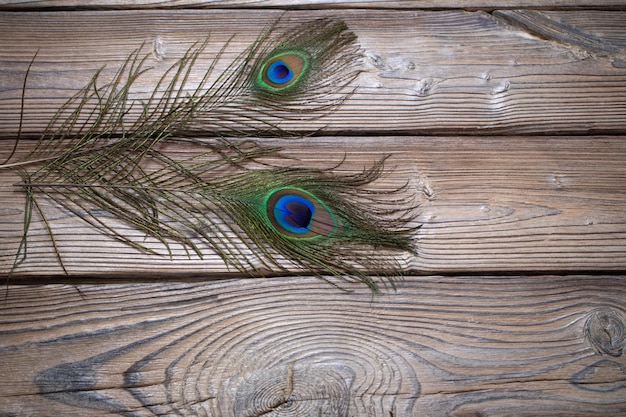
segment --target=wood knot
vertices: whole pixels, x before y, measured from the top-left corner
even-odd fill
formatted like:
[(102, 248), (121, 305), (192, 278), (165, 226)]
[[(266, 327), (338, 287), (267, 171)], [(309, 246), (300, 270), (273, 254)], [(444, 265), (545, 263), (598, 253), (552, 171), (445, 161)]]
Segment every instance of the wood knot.
[(159, 37), (157, 36), (154, 40), (152, 44), (152, 51), (154, 58), (158, 61), (162, 61), (165, 57), (165, 48), (163, 40)]
[(616, 357), (621, 356), (626, 345), (625, 322), (624, 317), (619, 313), (612, 309), (607, 308), (595, 311), (590, 314), (584, 326), (584, 335), (595, 351), (600, 354), (604, 354)]
[(369, 61), (378, 69), (385, 69), (386, 67), (385, 61), (380, 55), (374, 54), (370, 54), (368, 57)]
[(350, 388), (342, 372), (330, 366), (290, 366), (271, 369), (263, 369), (246, 375), (237, 387), (233, 407), (233, 415), (238, 416), (314, 416), (320, 415), (348, 416), (350, 393)]

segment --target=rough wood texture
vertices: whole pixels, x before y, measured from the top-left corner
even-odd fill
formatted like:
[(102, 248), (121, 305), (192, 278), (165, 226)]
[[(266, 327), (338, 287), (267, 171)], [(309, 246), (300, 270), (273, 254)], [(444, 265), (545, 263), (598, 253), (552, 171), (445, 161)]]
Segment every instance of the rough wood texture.
[[(621, 137), (545, 137), (449, 138), (412, 137), (356, 138), (311, 138), (298, 141), (266, 141), (288, 146), (287, 154), (297, 156), (307, 166), (333, 166), (347, 156), (342, 168), (356, 173), (386, 153), (394, 155), (388, 161), (389, 173), (377, 183), (383, 188), (397, 187), (408, 179), (420, 208), (419, 222), (423, 224), (417, 235), (418, 257), (405, 259), (407, 270), (432, 273), (554, 271), (626, 270), (626, 150), (626, 144)], [(161, 258), (142, 254), (101, 234), (96, 230), (77, 221), (72, 215), (46, 206), (64, 263), (71, 275), (104, 277), (117, 274), (174, 274), (184, 270), (186, 274), (222, 274), (227, 271), (219, 257), (207, 251), (206, 259), (189, 258), (181, 248), (170, 262), (164, 247), (154, 244), (165, 255)], [(11, 185), (20, 180), (15, 174), (0, 172), (0, 199), (5, 202), (0, 227), (5, 238), (0, 241), (0, 271), (7, 273), (21, 236), (24, 198), (20, 189)], [(16, 277), (61, 273), (45, 227), (39, 222), (33, 225), (29, 241), (29, 258), (17, 271)], [(171, 147), (168, 152), (176, 153), (178, 149)]]
[(409, 277), (397, 293), (373, 298), (366, 288), (354, 286), (353, 292), (341, 292), (313, 278), (222, 281), (208, 284), (117, 285), (80, 286), (84, 299), (72, 287), (14, 287), (0, 306), (1, 363), (0, 406), (4, 416), (117, 416), (428, 416), (463, 415), (506, 416), (583, 416), (626, 413), (626, 358), (623, 354), (626, 319), (626, 278), (613, 276), (512, 277)]
[(607, 9), (624, 8), (623, 0), (603, 0), (599, 3), (591, 0), (518, 0), (514, 2), (505, 0), (473, 0), (469, 1), (449, 0), (312, 0), (135, 0), (131, 2), (127, 0), (3, 0), (0, 4), (0, 10), (27, 9), (31, 8), (35, 9), (92, 8), (100, 9), (109, 8), (178, 8), (182, 7), (223, 8), (250, 8), (319, 9), (351, 8), (384, 9), (441, 9), (445, 8), (464, 9), (488, 9), (533, 7), (557, 9), (562, 8), (568, 9), (575, 8)]
[[(334, 115), (301, 130), (325, 128), (328, 136), (280, 143), (307, 164), (329, 166), (347, 156), (340, 170), (359, 171), (384, 153), (392, 153), (389, 173), (377, 184), (385, 189), (408, 182), (420, 206), (417, 258), (402, 259), (408, 274), (397, 292), (373, 296), (365, 286), (334, 280), (344, 291), (314, 277), (232, 278), (217, 257), (190, 259), (177, 251), (173, 259), (143, 256), (85, 226), (57, 208), (46, 205), (69, 276), (58, 279), (60, 271), (42, 222), (33, 223), (28, 258), (11, 282), (47, 285), (8, 285), (0, 297), (0, 417), (35, 416), (237, 416), (376, 417), (447, 416), (573, 416), (626, 415), (626, 139), (626, 11), (622, 0), (589, 0), (453, 1), (245, 1), (246, 6), (331, 8), (308, 13), (265, 10), (187, 10), (48, 12), (0, 12), (0, 161), (11, 148), (17, 130), (23, 75), (35, 51), (41, 48), (28, 80), (25, 133), (37, 135), (57, 108), (105, 64), (110, 77), (128, 53), (144, 42), (155, 72), (147, 73), (134, 93), (137, 98), (149, 91), (158, 75), (191, 45), (211, 31), (212, 40), (203, 63), (232, 35), (236, 35), (218, 66), (218, 72), (259, 33), (263, 25), (282, 15), (289, 22), (327, 15), (344, 18), (360, 39), (366, 57), (357, 92)], [(0, 171), (0, 277), (10, 268), (22, 228), (23, 197), (14, 185), (19, 177)], [(141, 1), (131, 7), (212, 6), (239, 8), (244, 2)], [(0, 8), (71, 8), (77, 1), (6, 1)], [(336, 10), (349, 7), (398, 8), (486, 8), (480, 11)], [(125, 0), (79, 2), (88, 8), (129, 6)]]
[[(154, 54), (148, 63), (156, 68), (141, 78), (135, 92), (137, 98), (146, 97), (163, 71), (191, 45), (210, 32), (212, 39), (205, 59), (198, 66), (209, 66), (210, 59), (236, 30), (236, 34), (219, 65), (216, 74), (260, 33), (262, 27), (280, 16), (293, 24), (303, 19), (326, 15), (343, 18), (358, 36), (365, 55), (364, 72), (356, 82), (358, 90), (334, 115), (316, 123), (307, 123), (305, 130), (324, 128), (328, 131), (351, 131), (357, 134), (400, 132), (437, 134), (610, 133), (626, 133), (626, 24), (626, 12), (578, 11), (574, 20), (569, 14), (544, 12), (525, 13), (512, 11), (496, 13), (455, 11), (433, 12), (336, 11), (332, 12), (226, 11), (185, 11), (174, 13), (159, 11), (104, 11), (37, 13), (0, 13), (0, 39), (12, 39), (0, 45), (0, 122), (0, 134), (5, 137), (16, 133), (22, 83), (27, 66), (38, 48), (39, 53), (28, 82), (24, 131), (33, 134), (41, 131), (56, 109), (88, 81), (97, 69), (106, 63), (110, 77), (130, 52), (145, 43), (145, 50)], [(284, 128), (303, 129), (303, 125), (293, 122)]]

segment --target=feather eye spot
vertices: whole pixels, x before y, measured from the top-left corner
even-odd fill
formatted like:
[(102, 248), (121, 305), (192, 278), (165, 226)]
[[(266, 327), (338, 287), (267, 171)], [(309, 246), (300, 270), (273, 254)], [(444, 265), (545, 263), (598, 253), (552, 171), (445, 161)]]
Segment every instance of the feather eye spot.
[(295, 84), (301, 79), (308, 69), (308, 57), (300, 52), (288, 52), (275, 55), (268, 59), (262, 67), (257, 78), (257, 85), (263, 88), (273, 91), (281, 91)]
[(293, 73), (289, 67), (280, 59), (275, 61), (271, 64), (268, 67), (266, 75), (271, 82), (275, 84), (281, 84), (285, 83), (289, 81), (293, 78)]
[(274, 216), (283, 227), (297, 234), (307, 233), (313, 217), (315, 208), (312, 203), (308, 200), (296, 195), (284, 195), (278, 199), (274, 208)]
[(271, 193), (267, 199), (266, 204), (266, 213), (270, 222), (275, 229), (281, 233), (289, 237), (302, 238), (310, 238), (318, 236), (328, 236), (335, 232), (337, 228), (335, 219), (325, 204), (310, 194), (300, 189), (285, 188), (277, 190)]

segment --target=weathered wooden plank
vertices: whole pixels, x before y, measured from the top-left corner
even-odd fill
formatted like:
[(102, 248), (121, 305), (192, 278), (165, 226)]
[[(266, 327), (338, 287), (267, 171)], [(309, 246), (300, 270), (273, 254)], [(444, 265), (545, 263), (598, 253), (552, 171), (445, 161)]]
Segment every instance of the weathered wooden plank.
[[(391, 154), (387, 164), (389, 172), (374, 185), (389, 190), (409, 181), (409, 188), (419, 206), (417, 221), (423, 225), (415, 235), (418, 256), (398, 255), (406, 270), (427, 273), (535, 272), (614, 271), (626, 271), (626, 141), (621, 137), (600, 137), (462, 137), (310, 138), (299, 140), (263, 140), (268, 144), (277, 144), (286, 147), (286, 154), (299, 158), (298, 166), (331, 167), (346, 159), (337, 172), (358, 172), (385, 154)], [(162, 246), (154, 242), (153, 247), (165, 256), (143, 254), (112, 239), (41, 200), (42, 206), (54, 231), (56, 242), (70, 276), (108, 277), (133, 274), (137, 277), (206, 275), (221, 276), (227, 271), (221, 259), (207, 248), (204, 259), (190, 257), (175, 245), (172, 261)], [(0, 199), (2, 206), (0, 220), (0, 270), (5, 275), (12, 264), (22, 233), (24, 198), (20, 189), (14, 185), (20, 178), (9, 172), (0, 172)], [(62, 273), (45, 227), (37, 217), (33, 222), (29, 236), (29, 258), (16, 271), (16, 279)], [(171, 145), (167, 150), (174, 157), (183, 149)], [(136, 236), (139, 242), (147, 244), (142, 236)], [(11, 148), (6, 140), (5, 153)], [(129, 227), (128, 236), (136, 235)]]
[(221, 10), (185, 10), (174, 13), (163, 11), (100, 11), (37, 13), (0, 13), (0, 39), (11, 40), (0, 45), (0, 136), (14, 135), (18, 128), (21, 90), (26, 69), (35, 52), (40, 50), (28, 81), (24, 133), (39, 133), (58, 107), (89, 80), (96, 70), (104, 64), (108, 66), (102, 77), (112, 76), (128, 53), (145, 43), (145, 51), (152, 54), (148, 62), (155, 69), (141, 77), (134, 93), (135, 98), (146, 97), (158, 78), (190, 45), (210, 32), (212, 39), (206, 54), (198, 63), (198, 68), (206, 68), (217, 51), (231, 36), (235, 35), (216, 68), (215, 76), (246, 46), (253, 42), (263, 26), (282, 16), (289, 25), (321, 16), (341, 17), (359, 37), (365, 55), (364, 72), (355, 82), (359, 87), (337, 112), (326, 118), (303, 125), (297, 122), (285, 123), (284, 127), (299, 130), (325, 128), (329, 131), (349, 131), (368, 134), (395, 131), (436, 134), (533, 133), (626, 133), (626, 54), (626, 12), (589, 10), (555, 13), (524, 13), (514, 11), (498, 13), (452, 11), (414, 12), (362, 10), (287, 12), (264, 10), (235, 11)]
[(303, 8), (308, 9), (358, 8), (379, 9), (440, 9), (444, 8), (465, 9), (489, 9), (534, 7), (555, 9), (556, 8), (589, 8), (593, 9), (612, 8), (624, 9), (624, 3), (620, 0), (604, 0), (596, 2), (589, 0), (517, 0), (513, 1), (499, 0), (474, 0), (470, 1), (440, 0), (436, 2), (425, 0), (282, 0), (138, 0), (131, 1), (125, 0), (4, 0), (0, 4), (0, 9), (15, 10), (13, 9), (72, 8), (178, 8), (184, 7), (223, 8), (273, 8), (277, 7), (291, 9)]
[(0, 415), (62, 416), (249, 416), (253, 415), (334, 416), (556, 415), (582, 416), (626, 413), (626, 358), (624, 354), (626, 315), (626, 278), (622, 276), (447, 277), (408, 277), (397, 293), (374, 297), (363, 287), (350, 285), (345, 293), (317, 279), (305, 277), (166, 284), (80, 285), (82, 296), (72, 286), (12, 286), (0, 306)]

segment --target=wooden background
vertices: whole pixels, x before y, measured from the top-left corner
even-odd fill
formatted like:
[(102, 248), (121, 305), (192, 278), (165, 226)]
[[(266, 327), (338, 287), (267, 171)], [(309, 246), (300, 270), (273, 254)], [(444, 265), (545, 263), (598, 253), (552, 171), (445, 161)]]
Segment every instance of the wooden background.
[[(24, 73), (35, 51), (40, 51), (29, 76), (24, 133), (38, 134), (58, 106), (85, 84), (102, 63), (112, 75), (129, 52), (144, 43), (153, 51), (152, 67), (167, 68), (194, 42), (211, 33), (211, 45), (218, 47), (235, 34), (220, 66), (255, 39), (262, 27), (279, 16), (294, 22), (321, 16), (341, 17), (358, 36), (366, 57), (356, 93), (336, 112), (305, 129), (325, 128), (325, 136), (294, 141), (266, 140), (286, 147), (306, 164), (327, 166), (347, 156), (342, 169), (353, 172), (389, 152), (391, 171), (380, 182), (381, 188), (401, 184), (408, 178), (420, 206), (417, 256), (400, 259), (408, 274), (397, 291), (373, 296), (364, 285), (341, 283), (346, 292), (312, 276), (245, 278), (230, 273), (216, 256), (198, 260), (175, 254), (174, 260), (138, 254), (46, 205), (69, 276), (63, 278), (41, 221), (33, 224), (28, 259), (15, 273), (0, 304), (0, 416), (447, 416), (556, 416), (626, 415), (626, 98), (626, 6), (622, 0), (594, 2), (573, 0), (348, 2), (292, 1), (138, 1), (130, 10), (127, 1), (14, 1), (0, 4), (0, 156), (10, 151), (17, 130)], [(13, 185), (18, 177), (0, 171), (0, 275), (8, 272), (21, 234), (23, 198)], [(147, 73), (144, 88), (155, 82)]]

